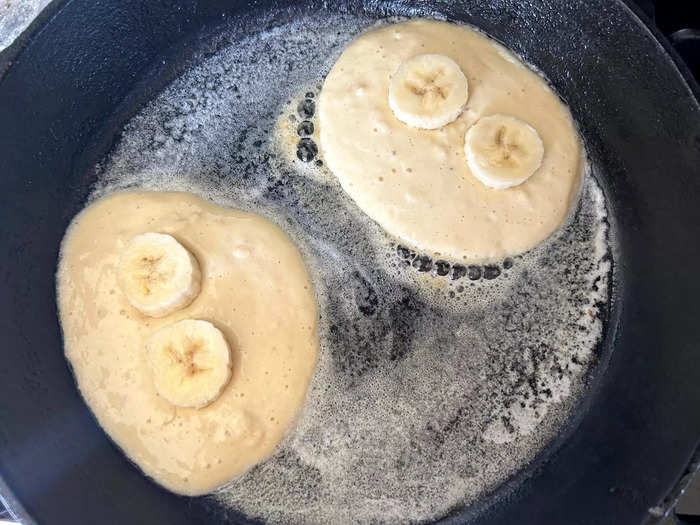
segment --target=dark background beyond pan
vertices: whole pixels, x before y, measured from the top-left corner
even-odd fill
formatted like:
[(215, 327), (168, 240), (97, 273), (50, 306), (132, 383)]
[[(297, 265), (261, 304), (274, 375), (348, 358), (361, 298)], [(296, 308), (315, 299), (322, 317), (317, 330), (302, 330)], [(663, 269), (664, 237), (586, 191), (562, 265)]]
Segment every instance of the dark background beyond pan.
[[(700, 437), (700, 128), (697, 84), (669, 56), (631, 10), (615, 0), (561, 1), (474, 0), (422, 2), (426, 10), (479, 26), (540, 68), (567, 100), (580, 127), (609, 204), (615, 236), (616, 286), (601, 355), (609, 366), (596, 378), (565, 433), (544, 449), (529, 468), (479, 504), (446, 521), (489, 523), (637, 524), (653, 519), (648, 509), (661, 503), (681, 477)], [(22, 39), (0, 56), (0, 248), (0, 328), (2, 352), (0, 371), (0, 467), (5, 497), (20, 517), (30, 516), (40, 523), (210, 523), (217, 520), (244, 520), (201, 499), (174, 496), (143, 477), (104, 436), (81, 399), (63, 357), (55, 305), (54, 274), (59, 243), (68, 222), (82, 206), (94, 177), (92, 167), (113, 145), (122, 126), (140, 106), (202, 54), (214, 52), (217, 26), (238, 15), (259, 13), (281, 3), (264, 0), (248, 3), (219, 0), (77, 0), (54, 3), (35, 25), (33, 37)], [(365, 4), (350, 0), (327, 5), (328, 10), (367, 10), (383, 16), (406, 13), (407, 2)], [(305, 2), (279, 14), (281, 20), (305, 9), (321, 9), (320, 3)]]

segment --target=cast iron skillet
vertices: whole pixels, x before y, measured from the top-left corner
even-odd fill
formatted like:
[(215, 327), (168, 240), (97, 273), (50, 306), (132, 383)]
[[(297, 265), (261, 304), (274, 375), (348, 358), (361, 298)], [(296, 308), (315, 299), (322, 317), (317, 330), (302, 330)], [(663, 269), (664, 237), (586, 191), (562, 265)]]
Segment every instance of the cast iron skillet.
[[(479, 503), (449, 518), (445, 522), (503, 523), (636, 524), (651, 520), (648, 509), (659, 504), (677, 482), (697, 444), (700, 433), (700, 329), (698, 301), (700, 294), (698, 225), (700, 221), (700, 111), (697, 88), (632, 11), (616, 0), (469, 0), (422, 2), (427, 11), (475, 24), (541, 68), (567, 100), (580, 127), (608, 201), (615, 240), (615, 291), (600, 352), (601, 364), (587, 396), (560, 437), (549, 444), (527, 469)], [(245, 522), (244, 517), (213, 506), (206, 498), (176, 497), (145, 478), (106, 438), (80, 397), (63, 356), (55, 303), (54, 275), (59, 242), (69, 221), (84, 203), (92, 181), (94, 163), (108, 152), (123, 125), (140, 106), (202, 54), (215, 51), (217, 27), (231, 17), (248, 16), (250, 32), (257, 31), (256, 14), (280, 7), (280, 2), (259, 0), (248, 3), (222, 0), (77, 0), (55, 2), (27, 36), (0, 56), (0, 330), (2, 345), (0, 368), (0, 473), (5, 484), (4, 497), (20, 518), (41, 523), (169, 523)], [(330, 10), (366, 10), (383, 15), (406, 13), (407, 3), (366, 3), (349, 0), (324, 6)], [(320, 2), (287, 3), (274, 19), (283, 20), (303, 10), (323, 8)]]

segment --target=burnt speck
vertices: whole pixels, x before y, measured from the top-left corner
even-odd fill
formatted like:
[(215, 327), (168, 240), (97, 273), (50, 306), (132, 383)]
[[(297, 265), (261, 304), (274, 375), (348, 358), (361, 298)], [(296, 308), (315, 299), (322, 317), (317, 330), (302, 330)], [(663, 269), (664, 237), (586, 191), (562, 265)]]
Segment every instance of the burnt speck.
[(433, 265), (432, 260), (429, 256), (425, 255), (421, 255), (413, 259), (412, 266), (420, 272), (427, 272), (431, 270)]
[(468, 278), (473, 281), (478, 280), (482, 277), (482, 269), (480, 266), (476, 265), (470, 265), (468, 268)]
[(398, 245), (396, 249), (397, 250), (397, 254), (403, 259), (407, 260), (413, 258), (414, 255), (410, 249), (404, 246), (400, 245)]
[(501, 416), (501, 419), (504, 426), (506, 430), (509, 434), (514, 434), (515, 432), (515, 428), (512, 423), (511, 418), (506, 416)]
[(305, 95), (306, 98), (314, 98), (314, 93), (309, 91)]
[(485, 279), (490, 280), (497, 278), (501, 273), (501, 271), (499, 267), (495, 265), (488, 265), (483, 268), (485, 269), (484, 270), (483, 275)]
[(450, 268), (450, 264), (443, 260), (439, 260), (435, 262), (434, 274), (438, 276), (445, 276), (449, 274)]
[(355, 300), (359, 310), (364, 316), (369, 317), (374, 316), (377, 310), (379, 302), (377, 294), (369, 281), (357, 271), (351, 273), (354, 280), (354, 292)]
[(323, 165), (323, 161), (319, 159), (318, 158), (315, 162), (315, 165), (319, 167), (322, 167)]
[(463, 265), (459, 264), (455, 264), (452, 268), (452, 272), (451, 276), (450, 276), (452, 280), (457, 280), (463, 277), (467, 274), (467, 268)]
[(300, 116), (305, 119), (311, 118), (314, 114), (315, 110), (315, 102), (309, 99), (305, 99), (299, 103), (297, 107), (297, 111)]
[(503, 268), (507, 270), (508, 269), (512, 268), (513, 264), (513, 259), (511, 258), (506, 258), (503, 262)]
[(314, 125), (311, 121), (305, 120), (298, 125), (297, 130), (297, 134), (300, 136), (308, 136), (313, 134), (314, 130)]
[(299, 142), (297, 146), (297, 157), (303, 162), (310, 162), (317, 155), (318, 151), (318, 147), (312, 139), (308, 138), (302, 138)]

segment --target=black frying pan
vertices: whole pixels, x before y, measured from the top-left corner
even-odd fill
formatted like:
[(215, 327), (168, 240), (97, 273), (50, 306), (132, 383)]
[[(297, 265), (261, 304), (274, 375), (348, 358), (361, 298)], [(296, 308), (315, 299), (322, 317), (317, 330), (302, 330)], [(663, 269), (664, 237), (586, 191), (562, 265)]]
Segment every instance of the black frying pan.
[[(630, 9), (616, 0), (566, 1), (468, 0), (453, 2), (421, 2), (421, 7), (482, 28), (541, 69), (570, 104), (607, 197), (615, 240), (615, 288), (601, 351), (601, 363), (587, 395), (562, 434), (548, 445), (527, 469), (479, 503), (449, 518), (445, 522), (503, 523), (636, 524), (653, 520), (649, 508), (662, 504), (682, 474), (700, 438), (700, 239), (700, 111), (697, 85)], [(77, 0), (53, 3), (25, 38), (0, 55), (0, 329), (3, 338), (0, 372), (0, 467), (4, 497), (20, 518), (45, 523), (183, 523), (244, 522), (243, 516), (227, 514), (202, 498), (177, 497), (142, 476), (106, 438), (80, 397), (63, 356), (55, 305), (54, 276), (59, 243), (69, 221), (83, 205), (94, 176), (92, 167), (113, 145), (123, 124), (153, 95), (201, 55), (212, 51), (217, 27), (233, 16), (251, 16), (279, 8), (279, 2), (261, 0), (249, 3), (220, 0)], [(331, 10), (365, 10), (382, 16), (407, 13), (407, 2), (366, 3), (350, 0), (324, 7)], [(296, 11), (322, 8), (320, 2), (303, 2), (273, 16), (272, 20), (293, 16)]]

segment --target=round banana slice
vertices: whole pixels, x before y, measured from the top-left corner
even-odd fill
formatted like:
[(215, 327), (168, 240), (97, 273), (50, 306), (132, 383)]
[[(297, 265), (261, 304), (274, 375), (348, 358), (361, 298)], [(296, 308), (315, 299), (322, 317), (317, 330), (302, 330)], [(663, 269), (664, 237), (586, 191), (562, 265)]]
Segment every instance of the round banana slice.
[(209, 404), (217, 398), (231, 377), (231, 363), (229, 347), (221, 331), (207, 321), (187, 319), (167, 326), (154, 333), (147, 345), (148, 360), (151, 368), (155, 388), (160, 395), (175, 406), (201, 408)]
[(437, 129), (455, 120), (461, 114), (468, 98), (468, 81), (457, 63), (447, 56), (438, 54), (421, 54), (408, 59), (401, 63), (391, 79), (389, 87), (389, 105), (397, 118), (408, 125), (425, 129)]
[(174, 238), (170, 235), (158, 233), (146, 233), (133, 237), (122, 253), (119, 264), (119, 283), (130, 303), (141, 312), (152, 317), (163, 317), (190, 304), (199, 293), (201, 285), (201, 272), (196, 258)]
[(474, 176), (487, 186), (498, 189), (505, 189), (522, 183), (535, 173), (542, 163), (544, 154), (544, 145), (537, 131), (526, 122), (508, 115), (496, 114), (479, 119), (466, 133), (464, 149), (469, 168)]

